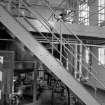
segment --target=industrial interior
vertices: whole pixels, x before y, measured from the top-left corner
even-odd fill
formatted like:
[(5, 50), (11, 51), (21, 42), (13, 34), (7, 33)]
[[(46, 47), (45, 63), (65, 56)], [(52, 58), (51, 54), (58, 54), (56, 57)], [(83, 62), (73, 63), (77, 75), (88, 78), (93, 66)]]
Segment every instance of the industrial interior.
[(105, 105), (105, 0), (0, 0), (0, 105)]

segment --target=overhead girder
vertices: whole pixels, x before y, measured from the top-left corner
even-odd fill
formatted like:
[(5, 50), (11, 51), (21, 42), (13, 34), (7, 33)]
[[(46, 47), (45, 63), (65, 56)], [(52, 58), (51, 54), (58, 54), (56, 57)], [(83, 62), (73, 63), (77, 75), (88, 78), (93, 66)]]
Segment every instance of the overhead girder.
[[(87, 26), (76, 24), (64, 23), (53, 21), (51, 22), (54, 23), (54, 27), (58, 32), (59, 34), (60, 32), (60, 27), (62, 30), (62, 34), (67, 35), (69, 36), (74, 34), (80, 36), (92, 37), (101, 38), (105, 38), (105, 27), (93, 26)], [(46, 32), (50, 33), (49, 32), (43, 25), (42, 27), (42, 25), (38, 20), (34, 19), (30, 19), (31, 23), (32, 21), (33, 23), (39, 31), (47, 33)], [(35, 31), (28, 25), (29, 24), (25, 22), (22, 18), (18, 18), (18, 19), (21, 23), (25, 25), (26, 28), (30, 31)], [(65, 28), (64, 24), (68, 27), (69, 31)]]

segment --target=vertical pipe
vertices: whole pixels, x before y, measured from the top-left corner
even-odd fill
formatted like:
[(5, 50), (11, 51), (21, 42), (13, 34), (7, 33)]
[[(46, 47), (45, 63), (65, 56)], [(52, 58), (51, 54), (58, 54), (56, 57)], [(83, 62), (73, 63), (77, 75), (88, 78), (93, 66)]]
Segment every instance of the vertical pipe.
[(3, 105), (5, 100), (3, 99), (5, 98), (4, 95), (5, 90), (4, 89), (4, 84), (5, 86), (4, 81), (6, 77), (5, 73), (6, 74), (4, 70), (3, 72), (3, 59), (4, 59), (1, 55), (0, 58), (3, 58), (1, 59), (0, 60), (0, 85), (1, 83), (0, 88), (0, 105)]
[(33, 87), (33, 103), (34, 105), (38, 105), (37, 100), (37, 75), (36, 62), (34, 62), (33, 66), (34, 66), (33, 70), (34, 68), (34, 74)]
[(94, 89), (95, 95), (96, 100), (97, 98), (97, 87), (95, 87)]
[(92, 51), (92, 47), (90, 45), (90, 47), (89, 50), (90, 48), (89, 55), (89, 70), (91, 73), (92, 61), (92, 54), (90, 52)]
[(72, 105), (70, 104), (71, 102), (70, 91), (68, 87), (67, 87), (68, 99), (68, 105)]
[(73, 0), (66, 0), (66, 6), (68, 10), (70, 8), (70, 4), (72, 3), (69, 3)]
[(52, 93), (51, 97), (52, 101), (51, 100), (51, 105), (54, 105), (54, 89), (52, 87)]
[(54, 39), (52, 34), (52, 44), (51, 42), (52, 46), (52, 56), (54, 52), (54, 47), (53, 49), (54, 45), (54, 42), (53, 44)]
[(21, 14), (21, 10), (22, 0), (19, 0), (18, 11), (18, 16), (19, 18)]
[(69, 72), (69, 61), (68, 56), (67, 54), (66, 63), (66, 68)]
[(90, 51), (90, 47), (88, 47), (87, 51), (88, 49), (88, 58), (89, 56), (87, 64), (88, 64), (89, 73), (88, 71), (87, 74), (86, 79), (89, 79), (89, 75), (90, 73), (89, 72), (91, 72), (91, 56), (92, 58)]
[(79, 81), (81, 79), (82, 75), (82, 45), (80, 43), (79, 47), (80, 45), (79, 51), (80, 49), (79, 60)]
[(61, 34), (60, 39), (60, 62), (62, 62), (62, 49), (63, 45), (62, 36), (61, 26), (61, 22), (60, 25), (60, 36)]
[(7, 10), (11, 12), (11, 4), (12, 0), (8, 0), (7, 9)]
[(8, 72), (12, 72), (10, 74), (10, 91), (9, 95), (13, 93), (11, 92), (15, 91), (13, 90), (14, 86), (12, 85), (14, 85), (13, 80), (14, 74), (15, 64), (14, 60), (15, 56), (15, 53), (11, 53), (12, 57), (11, 60), (11, 71)]
[(75, 8), (74, 6), (74, 23), (78, 23), (79, 21), (79, 1), (77, 0), (75, 0), (76, 6)]
[(92, 3), (91, 4), (91, 0), (89, 0), (90, 2), (88, 3), (89, 7), (89, 24), (93, 26), (96, 26), (98, 23), (98, 1), (100, 0), (94, 0), (94, 3)]
[(77, 55), (77, 44), (75, 44), (75, 58), (74, 62), (75, 60), (74, 64), (75, 66), (74, 77), (77, 78), (77, 58), (78, 60)]

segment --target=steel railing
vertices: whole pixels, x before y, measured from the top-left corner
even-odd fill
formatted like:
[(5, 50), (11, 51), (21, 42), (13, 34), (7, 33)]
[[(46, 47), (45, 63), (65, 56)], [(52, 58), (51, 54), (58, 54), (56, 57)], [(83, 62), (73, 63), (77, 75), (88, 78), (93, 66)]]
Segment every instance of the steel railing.
[[(34, 15), (36, 19), (36, 17), (35, 13), (39, 14), (37, 15), (41, 17), (41, 19), (40, 20), (37, 16), (37, 20), (49, 31), (47, 32), (50, 32), (53, 37), (60, 43), (61, 43), (61, 42), (60, 38), (61, 34), (57, 32), (57, 31), (53, 26), (53, 30), (51, 30), (51, 26), (52, 27), (43, 16), (41, 16), (41, 14), (34, 10), (34, 11), (31, 9), (29, 4), (26, 4), (28, 3), (24, 1), (23, 4), (28, 11), (32, 13), (30, 14), (33, 14), (33, 17)], [(75, 54), (74, 56), (73, 51), (75, 52), (73, 48), (68, 42), (65, 38), (62, 38), (62, 42), (63, 42), (62, 45), (65, 49), (66, 51), (66, 53), (68, 53), (72, 55), (74, 59), (75, 58), (76, 60)], [(52, 42), (42, 33), (34, 26), (33, 26), (27, 18), (28, 17), (23, 16), (24, 20), (36, 31), (40, 33), (40, 34), (52, 47), (52, 43), (54, 42)], [(86, 66), (87, 65), (85, 65), (79, 61), (79, 59), (77, 59), (77, 63), (78, 61), (92, 77), (93, 75), (94, 80), (95, 79), (104, 89), (105, 87), (101, 80), (97, 79), (97, 78), (94, 73), (90, 72)], [(74, 34), (75, 33), (71, 31), (65, 24), (61, 18), (60, 20), (64, 25), (68, 31), (72, 33), (80, 43), (80, 45), (81, 43), (83, 47), (86, 48), (85, 44), (81, 41), (83, 40), (80, 40), (78, 36)], [(64, 54), (60, 52), (56, 46), (55, 47), (53, 43), (53, 47), (55, 51), (56, 50), (59, 54), (61, 54), (64, 59), (66, 60), (68, 58), (64, 56), (66, 55), (62, 55)], [(72, 62), (67, 62), (73, 67), (71, 68), (75, 69), (74, 64), (73, 66)], [(63, 43), (65, 43), (65, 41), (67, 45), (68, 44), (69, 46), (72, 50), (71, 52), (68, 47), (64, 44)], [(91, 53), (96, 60), (99, 60), (97, 58), (93, 53), (92, 51)], [(48, 4), (49, 9), (56, 15), (52, 9), (51, 6), (50, 8)], [(59, 36), (58, 38), (55, 34), (56, 33), (58, 33)], [(93, 67), (91, 68), (94, 72), (95, 71)], [(82, 61), (83, 63), (84, 59), (82, 59)], [(42, 21), (43, 19), (43, 23)]]

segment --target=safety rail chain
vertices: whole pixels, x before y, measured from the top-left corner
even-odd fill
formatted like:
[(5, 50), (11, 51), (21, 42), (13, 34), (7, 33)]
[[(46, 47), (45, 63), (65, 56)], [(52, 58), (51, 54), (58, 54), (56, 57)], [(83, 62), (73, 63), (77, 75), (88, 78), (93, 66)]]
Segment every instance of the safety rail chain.
[[(84, 67), (86, 66), (82, 64), (85, 69), (86, 69), (89, 74), (91, 74), (96, 81), (99, 82), (100, 85), (104, 88), (105, 88), (104, 84), (100, 81), (102, 80), (98, 80), (96, 76), (91, 72), (87, 69), (89, 68)], [(38, 31), (50, 44), (52, 43), (48, 40), (50, 39), (48, 39), (44, 36), (45, 35), (40, 32), (39, 32), (40, 31), (36, 29), (27, 19), (23, 16), (26, 21), (30, 24), (33, 29)], [(46, 27), (47, 26), (42, 23), (44, 22), (39, 21), (44, 25), (44, 27), (48, 29), (46, 30), (49, 30), (54, 37), (57, 38), (57, 39), (60, 43), (60, 39), (55, 36), (57, 35), (54, 35), (54, 34), (51, 30), (50, 31), (48, 27)], [(33, 14), (34, 14), (35, 16), (34, 11), (32, 11), (27, 3), (27, 2), (24, 1), (23, 4), (24, 2), (25, 7), (29, 7), (27, 9)], [(69, 52), (72, 56), (73, 54), (74, 59), (75, 57), (75, 55), (65, 46), (64, 46)], [(61, 52), (55, 47), (55, 46), (54, 47), (60, 55)], [(48, 24), (47, 21), (42, 17), (44, 19), (45, 23), (46, 23), (51, 27), (53, 26), (50, 26), (49, 22)], [(73, 64), (70, 62), (68, 63), (74, 68)], [(70, 44), (64, 39), (64, 40), (67, 44), (68, 43), (69, 46)], [(67, 58), (62, 55), (64, 58), (65, 59)], [(78, 58), (77, 61), (79, 62)], [(81, 41), (80, 38), (79, 40)], [(38, 14), (39, 14), (39, 13), (38, 12)], [(62, 20), (61, 19), (61, 21), (62, 21)], [(78, 38), (78, 37), (77, 36), (77, 38)], [(81, 63), (81, 62), (80, 61), (80, 63)]]
[[(95, 80), (104, 88), (105, 88), (104, 84), (100, 81), (102, 80), (97, 79), (97, 78), (93, 73), (89, 71), (87, 67), (86, 68), (84, 64), (81, 64), (81, 62), (77, 59), (78, 62), (80, 62), (80, 64), (84, 67), (89, 74), (92, 75)], [(43, 33), (39, 32), (40, 31), (36, 29), (29, 21), (30, 20), (26, 20), (28, 19), (23, 16), (24, 18), (30, 25), (33, 29), (38, 31), (47, 41), (51, 44), (52, 43), (48, 40), (50, 39), (48, 39), (43, 35), (45, 34), (41, 34)], [(56, 36), (51, 30), (50, 31), (48, 27), (47, 28), (45, 24), (43, 24), (43, 22), (38, 19), (44, 26), (47, 30), (49, 30), (51, 34), (56, 38), (57, 38), (57, 39), (60, 43), (59, 37), (58, 39)], [(35, 15), (33, 11), (30, 9), (29, 5), (27, 6), (27, 4), (28, 3), (24, 2), (25, 7), (26, 7), (29, 7), (27, 9), (34, 15)], [(64, 46), (74, 58), (75, 58), (75, 55), (65, 46)], [(62, 53), (54, 46), (53, 46), (60, 55)], [(68, 63), (75, 69), (74, 65), (70, 62)], [(66, 58), (63, 54), (62, 56), (66, 61)], [(45, 22), (46, 22), (45, 18), (44, 21)], [(51, 25), (49, 23), (46, 24)], [(65, 42), (66, 42), (66, 41), (64, 38)], [(69, 44), (68, 41), (67, 43)]]

